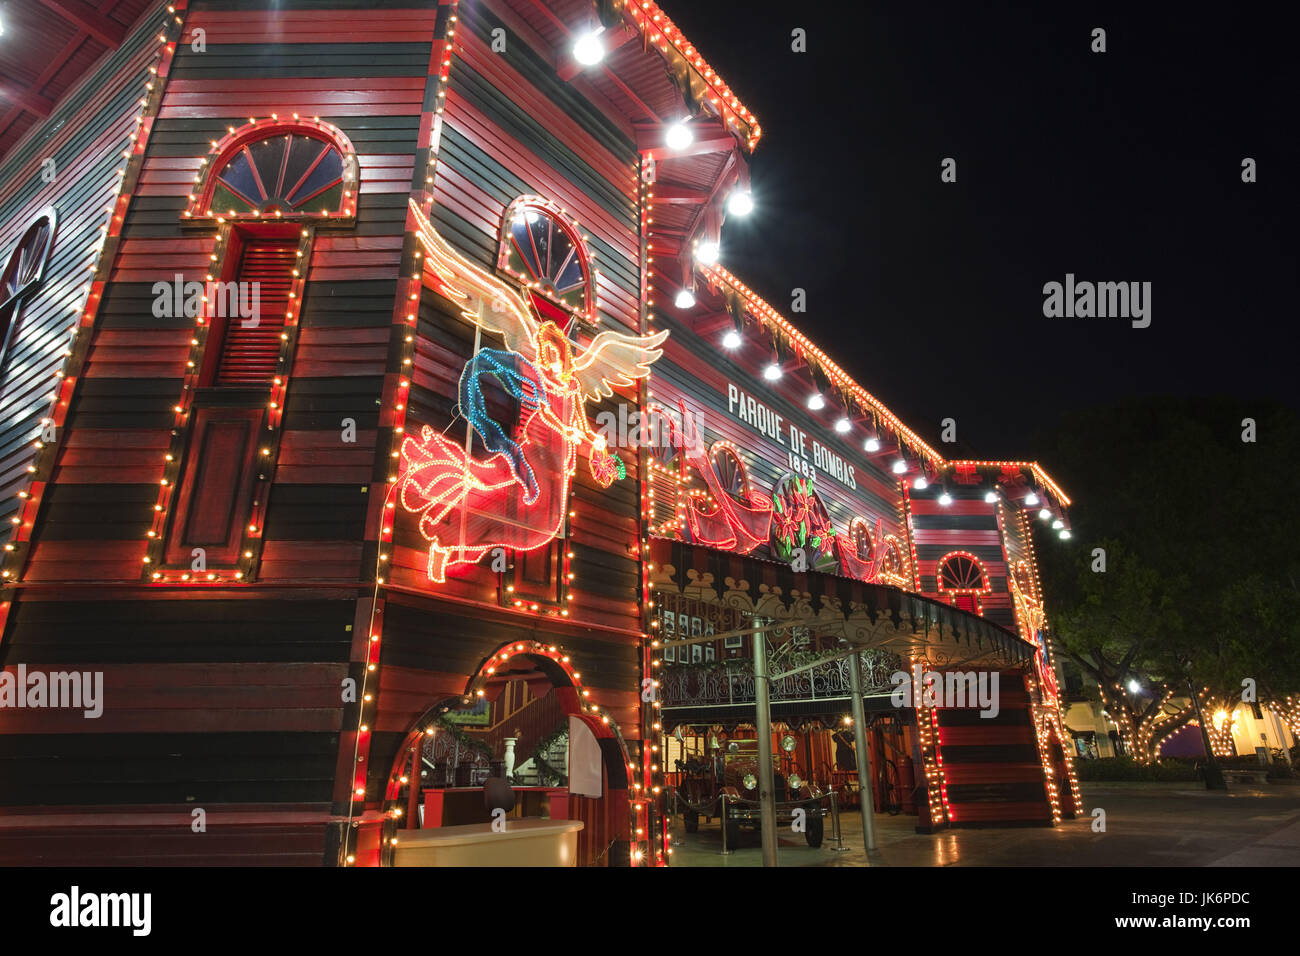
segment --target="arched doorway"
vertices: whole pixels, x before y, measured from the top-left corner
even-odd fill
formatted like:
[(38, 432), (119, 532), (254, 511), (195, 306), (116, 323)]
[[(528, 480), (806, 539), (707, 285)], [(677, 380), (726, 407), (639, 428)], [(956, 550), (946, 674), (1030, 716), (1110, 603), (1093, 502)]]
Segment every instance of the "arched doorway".
[(481, 662), (462, 695), (437, 701), (411, 724), (393, 762), (385, 793), (381, 864), (391, 864), (393, 842), (402, 831), (489, 821), (490, 815), (483, 801), (484, 780), (509, 776), (517, 800), (513, 816), (581, 820), (584, 825), (578, 836), (578, 866), (629, 866), (630, 832), (644, 826), (645, 802), (630, 799), (633, 765), (617, 725), (589, 701), (580, 673), (564, 649), (532, 640), (504, 644)]

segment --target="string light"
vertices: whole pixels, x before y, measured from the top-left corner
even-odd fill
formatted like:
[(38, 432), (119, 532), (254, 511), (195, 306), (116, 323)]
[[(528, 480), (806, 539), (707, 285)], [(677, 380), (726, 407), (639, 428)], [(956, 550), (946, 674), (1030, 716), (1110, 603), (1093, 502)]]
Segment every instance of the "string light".
[[(26, 470), (30, 483), (19, 490), (20, 512), (12, 518), (11, 536), (5, 547), (2, 576), (17, 578), (28, 553), (32, 530), (48, 484), (46, 480), (59, 448), (42, 440), (48, 429), (56, 436), (62, 436), (71, 404), (89, 353), (89, 341), (102, 301), (112, 260), (103, 256), (109, 240), (119, 240), (125, 215), (160, 105), (162, 85), (153, 81), (169, 72), (181, 19), (170, 6), (171, 18), (164, 20), (156, 37), (157, 47), (143, 80), (144, 94), (135, 102), (138, 107), (121, 153), (126, 163), (116, 170), (117, 181), (113, 198), (102, 208), (107, 220), (98, 226), (98, 240), (89, 250), (92, 257), (86, 268), (90, 283), (82, 303), (75, 308), (79, 320), (68, 328), (69, 342), (63, 350), (63, 362), (54, 374), (58, 384), (48, 397), (49, 409), (40, 421), (40, 433), (32, 444), (34, 455)], [(2, 629), (12, 602), (0, 602), (0, 625)], [(46, 145), (52, 150), (57, 144), (57, 140)]]

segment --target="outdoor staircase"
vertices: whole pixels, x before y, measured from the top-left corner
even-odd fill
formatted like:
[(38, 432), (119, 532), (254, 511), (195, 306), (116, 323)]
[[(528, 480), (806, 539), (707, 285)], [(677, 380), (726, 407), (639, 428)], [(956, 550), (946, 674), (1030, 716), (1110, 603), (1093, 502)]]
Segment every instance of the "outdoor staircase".
[[(566, 734), (553, 742), (539, 754), (550, 767), (562, 774), (567, 774), (568, 738)], [(531, 756), (521, 764), (516, 765), (514, 774), (516, 784), (523, 786), (543, 786), (539, 767)], [(552, 786), (555, 780), (550, 780)]]
[(983, 718), (977, 709), (938, 709), (939, 745), (951, 825), (1050, 825), (1053, 819), (1024, 680), (1014, 673), (1002, 673), (1001, 677), (1000, 711), (996, 717)]

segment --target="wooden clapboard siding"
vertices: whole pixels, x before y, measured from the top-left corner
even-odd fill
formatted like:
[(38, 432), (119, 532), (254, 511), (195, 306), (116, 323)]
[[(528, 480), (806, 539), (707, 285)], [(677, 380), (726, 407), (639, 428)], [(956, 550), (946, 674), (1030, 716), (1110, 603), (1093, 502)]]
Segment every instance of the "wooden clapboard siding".
[[(7, 156), (0, 173), (0, 268), (37, 211), (50, 204), (58, 215), (57, 231), (43, 282), (14, 316), (14, 334), (0, 374), (0, 405), (5, 410), (0, 426), (0, 531), (8, 539), (11, 516), (17, 512), (17, 493), (27, 486), (41, 419), (50, 413), (55, 372), (63, 365), (71, 334), (89, 288), (92, 262), (109, 214), (105, 209), (117, 191), (123, 151), (128, 147), (150, 63), (156, 51), (157, 10), (145, 15), (136, 29), (90, 73), (78, 89), (64, 98), (50, 116)], [(44, 160), (54, 160), (52, 183), (42, 178)]]
[(976, 556), (984, 566), (991, 592), (978, 598), (984, 617), (1012, 631), (1017, 629), (1007, 582), (1008, 569), (997, 518), (997, 505), (983, 501), (987, 487), (956, 484), (949, 489), (953, 502), (947, 507), (941, 506), (933, 496), (914, 496), (911, 501), (913, 529), (922, 593), (945, 600), (938, 590), (939, 562), (953, 551), (964, 551)]
[[(554, 69), (493, 13), (488, 3), (463, 6), (438, 150), (439, 164), (434, 186), (433, 222), (453, 244), (488, 268), (495, 268), (501, 222), (507, 204), (522, 194), (540, 195), (557, 203), (578, 221), (596, 258), (598, 306), (602, 316), (633, 329), (638, 326), (639, 287), (638, 159), (629, 128), (620, 128), (555, 75)], [(498, 53), (491, 50), (492, 30), (505, 30), (505, 50)]]
[[(372, 618), (378, 516), (388, 484), (393, 409), (380, 406), (397, 375), (406, 334), (404, 277), (414, 248), (407, 222), (408, 198), (425, 195), (426, 144), (436, 103), (429, 79), (442, 58), (431, 0), (196, 0), (190, 5), (106, 275), (107, 281), (0, 649), (0, 667), (101, 671), (105, 682), (105, 714), (94, 722), (70, 713), (0, 712), (0, 862), (309, 863), (330, 862), (351, 786), (358, 706), (342, 702), (341, 681), (364, 676), (369, 626), (381, 639), (372, 741), (362, 752), (370, 775), (365, 808), (375, 809), (398, 744), (415, 719), (448, 694), (459, 694), (484, 657), (508, 641), (535, 639), (564, 646), (579, 667), (591, 697), (633, 740), (640, 736), (639, 481), (636, 454), (623, 454), (628, 478), (602, 490), (581, 459), (572, 487), (573, 518), (561, 548), (572, 555), (569, 618), (502, 608), (498, 577), (484, 567), (437, 588), (425, 576), (424, 543), (411, 519), (396, 520), (381, 600)], [(314, 232), (284, 404), (253, 581), (197, 586), (143, 584), (142, 562), (195, 335), (193, 318), (156, 314), (154, 283), (204, 279), (215, 251), (214, 228), (189, 224), (182, 216), (211, 143), (255, 117), (297, 113), (337, 125), (355, 147), (360, 173), (355, 223), (320, 225)], [(460, 251), (494, 269), (502, 211), (520, 193), (541, 194), (567, 208), (590, 237), (604, 325), (640, 326), (638, 166), (630, 128), (587, 101), (516, 35), (501, 56), (490, 52), (491, 3), (466, 4), (435, 170), (433, 219)], [(426, 289), (419, 303), (406, 428), (464, 429), (455, 419), (457, 380), (474, 347), (474, 332), (451, 304)], [(115, 188), (121, 139), (130, 133), (138, 90), (117, 100), (104, 77), (102, 112), (127, 112), (82, 143), (85, 210), (102, 209)], [(102, 219), (77, 214), (87, 256), (56, 244), (59, 274), (85, 273), (59, 294), (80, 290)], [(209, 810), (209, 843), (196, 850), (187, 826), (194, 805)], [(636, 401), (632, 388), (588, 409), (591, 416)], [(205, 52), (190, 48), (196, 29), (204, 29)], [(22, 201), (39, 208), (38, 189)]]
[[(323, 864), (321, 847), (328, 842), (328, 806), (305, 805), (291, 810), (280, 807), (257, 814), (249, 812), (247, 804), (207, 804), (206, 830), (197, 843), (191, 828), (195, 818), (189, 813), (176, 813), (168, 807), (151, 813), (147, 808), (125, 814), (115, 807), (85, 807), (83, 813), (0, 817), (0, 865), (123, 866), (318, 866)], [(295, 824), (288, 821), (295, 817), (305, 821)]]
[(488, 655), (505, 643), (515, 640), (535, 640), (562, 644), (580, 669), (582, 683), (591, 693), (590, 702), (611, 710), (626, 736), (639, 736), (639, 669), (636, 654), (629, 654), (626, 639), (594, 632), (584, 633), (559, 624), (502, 611), (456, 612), (449, 607), (413, 598), (396, 598), (387, 604), (380, 664), (383, 675), (372, 741), (368, 789), (382, 786), (404, 736), (421, 715), (445, 696), (459, 696), (465, 689), (465, 675), (473, 674)]
[(999, 673), (999, 714), (995, 717), (982, 716), (978, 708), (942, 708), (935, 711), (938, 718), (937, 743), (942, 762), (942, 772), (953, 826), (993, 823), (1051, 825), (1052, 817), (1023, 675), (1018, 672)]
[[(569, 618), (502, 609), (502, 579), (486, 565), (459, 569), (443, 584), (431, 586), (426, 575), (427, 545), (418, 530), (417, 516), (397, 513), (388, 565), (392, 584), (429, 595), (391, 594), (384, 615), (378, 705), (370, 751), (369, 788), (381, 785), (403, 738), (417, 718), (442, 697), (459, 695), (482, 660), (506, 642), (527, 637), (563, 646), (580, 668), (592, 703), (607, 709), (630, 739), (640, 736), (639, 587), (638, 535), (639, 483), (636, 455), (623, 452), (628, 477), (607, 489), (598, 488), (581, 459), (572, 483), (568, 534), (559, 546), (572, 555)], [(579, 222), (595, 255), (599, 309), (604, 318), (628, 328), (638, 328), (640, 283), (636, 159), (630, 136), (581, 99), (515, 35), (508, 35), (504, 53), (490, 53), (487, 40), (491, 28), (504, 27), (484, 4), (464, 5), (440, 137), (431, 219), (454, 248), (494, 272), (505, 206), (522, 194), (540, 195), (557, 203)], [(415, 435), (425, 424), (458, 440), (465, 437), (465, 425), (457, 410), (458, 381), (475, 348), (475, 330), (452, 304), (426, 287), (419, 303), (405, 429)], [(636, 406), (634, 389), (587, 407), (589, 418), (621, 404)], [(498, 335), (482, 334), (480, 347), (503, 347)]]
[[(416, 143), (424, 113), (435, 13), (430, 4), (241, 2), (192, 3), (188, 27), (206, 29), (206, 53), (179, 43), (112, 261), (88, 353), (0, 653), (0, 666), (103, 670), (108, 703), (99, 721), (5, 710), (0, 719), (0, 830), (19, 859), (43, 862), (269, 862), (310, 864), (331, 861), (338, 828), (329, 822), (357, 718), (356, 705), (342, 703), (341, 681), (361, 674), (353, 631), (374, 551), (365, 547), (367, 501), (386, 486), (387, 462), (376, 465), (381, 395), (392, 360), (392, 322), (406, 235), (406, 210), (420, 156)], [(305, 267), (304, 291), (255, 583), (235, 589), (142, 588), (142, 558), (194, 334), (193, 318), (154, 314), (154, 283), (203, 279), (211, 265), (213, 229), (188, 225), (182, 215), (210, 144), (250, 118), (296, 112), (337, 124), (356, 149), (360, 174), (355, 224), (317, 229)], [(187, 810), (180, 837), (151, 818), (198, 805), (208, 808), (211, 843), (203, 852), (190, 845)], [(74, 816), (78, 840), (39, 841)], [(100, 157), (115, 188), (117, 164), (100, 143)], [(87, 204), (102, 209), (112, 192), (88, 193)], [(99, 219), (87, 226), (97, 240)]]
[(0, 710), (0, 807), (162, 803), (304, 802), (329, 800), (343, 711), (339, 683), (347, 674), (354, 606), (351, 598), (247, 601), (228, 593), (183, 600), (160, 600), (135, 593), (136, 600), (26, 600), (15, 606), (2, 664), (12, 672), (20, 661), (31, 670), (104, 673), (103, 716), (90, 720), (73, 711)]
[[(298, 35), (298, 28), (345, 32), (356, 10), (300, 11), (287, 30), (272, 29), (276, 10), (235, 10), (227, 4), (197, 4), (188, 27), (207, 29), (207, 53), (180, 44), (122, 235), (71, 429), (146, 427), (154, 437), (167, 421), (189, 358), (193, 319), (154, 316), (152, 285), (159, 281), (204, 279), (215, 244), (210, 230), (188, 228), (181, 217), (209, 143), (254, 115), (319, 115), (343, 129), (357, 151), (361, 174), (356, 228), (320, 232), (312, 246), (259, 571), (262, 580), (358, 580), (363, 570), (356, 516), (374, 471), (378, 396), (388, 359), (389, 332), (431, 43), (432, 17), (428, 11), (389, 11), (372, 19), (375, 24), (395, 16), (387, 36), (366, 44), (330, 44), (328, 61), (338, 66), (329, 76), (306, 76), (310, 51)], [(64, 482), (158, 482), (164, 461), (153, 440), (124, 457), (118, 448), (76, 435), (77, 455), (59, 466)], [(121, 554), (132, 562), (151, 507), (132, 500), (129, 515), (110, 507), (88, 524), (87, 538), (99, 540), (109, 533), (123, 534)], [(71, 540), (46, 540), (33, 547), (33, 568), (63, 567), (77, 550)], [(220, 27), (241, 18), (246, 36), (275, 37), (275, 42), (238, 43)], [(93, 568), (106, 576), (130, 577), (135, 569), (100, 561)], [(404, 74), (369, 75), (376, 63), (406, 63)], [(307, 518), (311, 509), (350, 516), (341, 522)], [(273, 506), (281, 501), (294, 510), (290, 520), (281, 520)], [(355, 441), (343, 440), (348, 421), (356, 430)], [(295, 497), (299, 485), (311, 486), (310, 498)], [(241, 62), (227, 62), (235, 47)]]

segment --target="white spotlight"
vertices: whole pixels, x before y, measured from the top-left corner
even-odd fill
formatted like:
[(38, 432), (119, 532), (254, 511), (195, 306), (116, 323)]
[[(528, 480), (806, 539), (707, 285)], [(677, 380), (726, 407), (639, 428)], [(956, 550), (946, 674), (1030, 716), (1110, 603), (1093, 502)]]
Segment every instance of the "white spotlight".
[(1133, 694), (1139, 693), (1141, 689), (1140, 683), (1135, 679), (1131, 679), (1128, 683), (1128, 690)]
[(1051, 518), (1052, 515), (1050, 509), (1044, 508), (1039, 511), (1039, 518), (1043, 520), (1047, 520)]
[(741, 344), (742, 340), (740, 334), (733, 329), (728, 331), (724, 336), (722, 342), (723, 346), (728, 349), (737, 349)]
[(1059, 533), (1059, 537), (1063, 540), (1067, 540), (1071, 538), (1071, 533), (1069, 529), (1062, 529)]
[(1025, 497), (1024, 502), (1026, 506), (1034, 506), (1039, 504), (1039, 497), (1032, 491)]
[(680, 121), (671, 125), (668, 129), (665, 136), (665, 143), (671, 150), (682, 150), (690, 146), (694, 140), (694, 134), (684, 121)]
[(842, 434), (848, 432), (851, 428), (851, 421), (846, 417), (840, 417), (835, 423), (834, 427), (835, 431)]
[(598, 31), (589, 31), (582, 34), (574, 43), (572, 51), (575, 60), (583, 66), (589, 66), (594, 65), (602, 61), (606, 52), (604, 43)]
[(901, 459), (896, 461), (892, 467), (893, 473), (898, 474), (904, 474), (907, 470), (907, 463)]
[(823, 397), (820, 393), (815, 392), (808, 398), (807, 405), (810, 410), (822, 410), (825, 406), (825, 401)]
[(940, 496), (938, 500), (939, 504), (944, 507), (951, 505), (953, 499), (950, 494), (945, 491)]
[(677, 308), (683, 310), (692, 308), (696, 305), (696, 300), (692, 292), (688, 289), (682, 289), (677, 294), (675, 298), (675, 304)]
[(779, 380), (782, 376), (782, 371), (779, 364), (774, 362), (768, 364), (763, 371), (764, 378), (769, 381), (774, 381)]
[(924, 490), (928, 485), (928, 483), (924, 476), (918, 476), (913, 483), (913, 487), (917, 490)]
[(749, 191), (736, 189), (729, 196), (727, 208), (729, 213), (738, 217), (748, 216), (753, 210), (754, 206), (752, 195)]
[(719, 244), (714, 241), (706, 241), (698, 244), (694, 254), (696, 259), (703, 264), (710, 265), (716, 263), (719, 257)]
[(870, 453), (878, 452), (880, 448), (880, 443), (878, 439), (874, 437), (870, 437), (864, 443), (864, 450)]
[(988, 491), (984, 497), (985, 502), (990, 503), (996, 503), (998, 499), (996, 492), (992, 491)]

